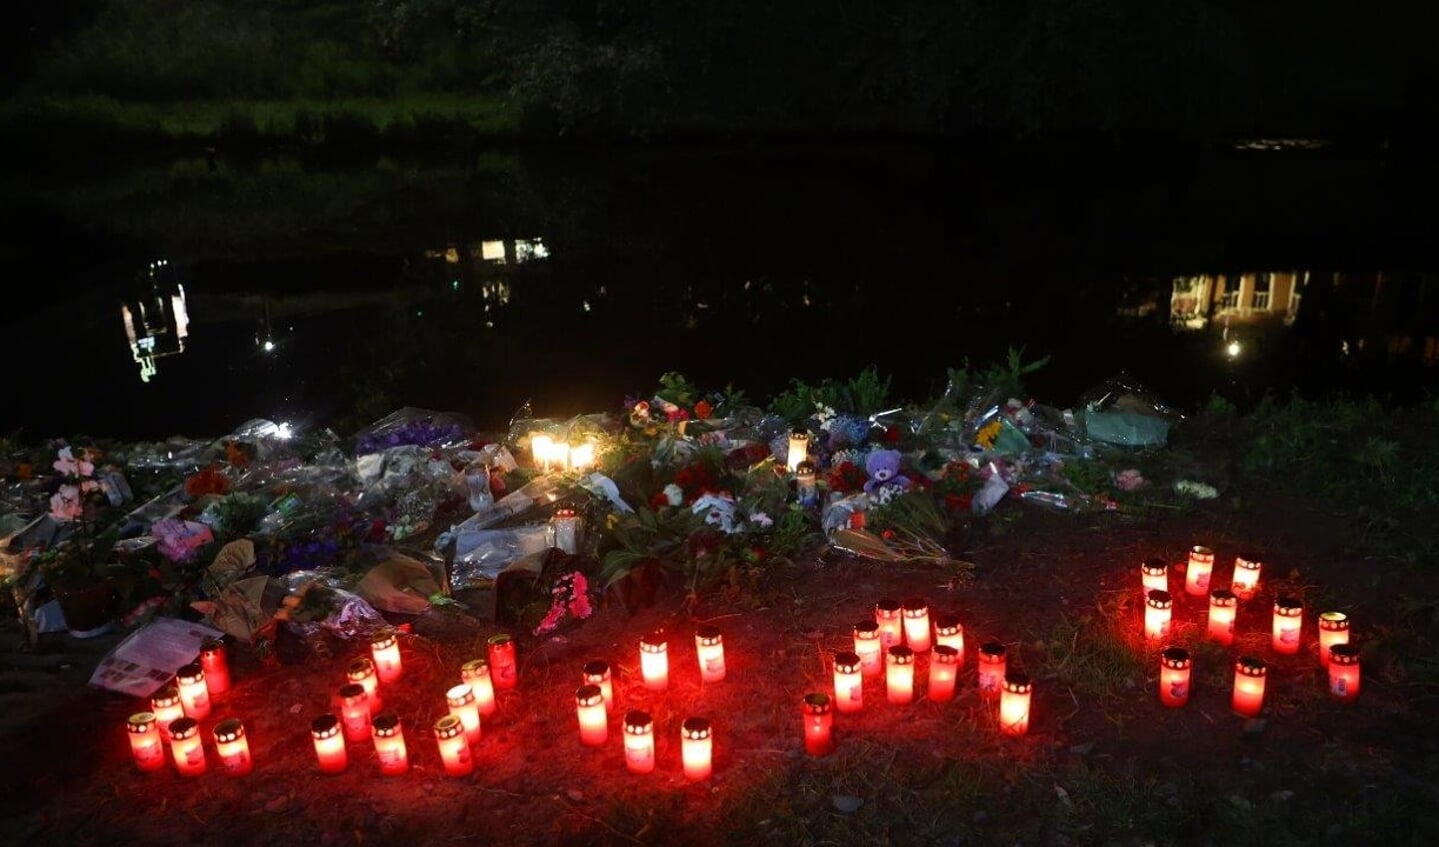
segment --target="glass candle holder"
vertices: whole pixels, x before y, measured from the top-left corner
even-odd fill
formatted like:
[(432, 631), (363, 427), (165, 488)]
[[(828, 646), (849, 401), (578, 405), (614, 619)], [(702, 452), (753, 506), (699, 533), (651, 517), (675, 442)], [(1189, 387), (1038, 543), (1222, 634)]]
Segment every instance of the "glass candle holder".
[(313, 719), (310, 726), (310, 732), (320, 772), (330, 774), (340, 773), (346, 770), (348, 763), (347, 752), (340, 719), (336, 715), (327, 713)]
[(938, 643), (934, 648), (930, 661), (927, 691), (927, 698), (934, 702), (946, 702), (953, 699), (956, 688), (959, 665), (959, 653), (952, 646)]
[(1168, 638), (1170, 632), (1172, 617), (1172, 596), (1166, 591), (1150, 590), (1146, 598), (1144, 621), (1144, 636), (1151, 641), (1162, 640)]
[(602, 746), (607, 740), (607, 713), (601, 689), (598, 685), (586, 684), (577, 688), (575, 695), (580, 738), (582, 744), (586, 746)]
[(164, 739), (167, 741), (171, 738), (169, 728), (171, 723), (185, 716), (181, 702), (178, 686), (172, 683), (161, 688), (151, 697), (151, 711), (156, 715), (156, 722)]
[(371, 738), (373, 733), (371, 710), (366, 692), (363, 686), (357, 683), (348, 683), (338, 690), (338, 706), (346, 740), (353, 742), (360, 742)]
[(558, 509), (550, 521), (554, 547), (572, 555), (577, 554), (579, 549), (582, 520), (573, 509)]
[(1214, 553), (1211, 548), (1200, 546), (1195, 546), (1190, 549), (1185, 578), (1185, 584), (1186, 592), (1192, 596), (1205, 596), (1209, 593), (1214, 560)]
[(820, 757), (828, 755), (834, 751), (832, 736), (833, 715), (831, 697), (821, 692), (813, 692), (806, 695), (802, 702), (802, 713), (804, 724), (804, 740), (806, 752), (811, 756)]
[(254, 766), (243, 723), (239, 719), (230, 718), (217, 723), (213, 730), (214, 741), (221, 771), (232, 777), (250, 774)]
[(1267, 665), (1260, 659), (1248, 656), (1243, 656), (1236, 660), (1232, 699), (1232, 710), (1244, 717), (1258, 717), (1262, 712), (1267, 671)]
[(1288, 597), (1281, 597), (1275, 600), (1273, 612), (1272, 637), (1272, 648), (1276, 653), (1288, 655), (1296, 654), (1300, 651), (1303, 609), (1302, 602), (1296, 598)]
[(474, 769), (474, 762), (467, 736), (466, 728), (460, 718), (452, 713), (436, 719), (432, 728), (441, 760), (446, 774), (453, 777), (463, 777), (472, 773)]
[(1210, 592), (1207, 629), (1208, 639), (1222, 645), (1231, 645), (1234, 639), (1237, 608), (1237, 598), (1231, 591), (1224, 589), (1217, 589)]
[(797, 471), (799, 464), (808, 458), (808, 452), (809, 436), (807, 432), (802, 430), (794, 430), (789, 434), (786, 467), (788, 472), (793, 473)]
[(207, 771), (207, 761), (202, 741), (199, 734), (199, 724), (197, 720), (187, 716), (173, 721), (170, 726), (170, 741), (172, 757), (181, 776), (193, 777), (203, 774)]
[(1005, 675), (1001, 696), (999, 711), (1000, 730), (1006, 735), (1020, 736), (1025, 734), (1029, 725), (1032, 693), (1032, 683), (1027, 675), (1019, 672), (1010, 672)]
[(695, 636), (696, 648), (702, 680), (706, 682), (719, 682), (725, 678), (726, 669), (722, 634), (716, 626), (703, 625), (697, 628)]
[(515, 642), (509, 634), (501, 633), (491, 636), (487, 641), (488, 660), (493, 687), (497, 690), (506, 690), (515, 689), (518, 684), (518, 671)]
[(543, 471), (548, 472), (554, 443), (552, 436), (535, 432), (531, 437), (532, 459), (535, 465)]
[(908, 646), (900, 644), (893, 647), (888, 651), (887, 658), (886, 689), (888, 702), (894, 704), (907, 704), (913, 701), (915, 659), (914, 653)]
[(812, 461), (804, 460), (798, 464), (795, 472), (796, 490), (796, 498), (799, 505), (803, 508), (812, 508), (818, 505), (819, 499), (817, 480), (817, 467)]
[(956, 665), (962, 666), (964, 661), (964, 628), (957, 618), (947, 615), (938, 615), (934, 617), (935, 641), (936, 646), (947, 646), (953, 648), (956, 652)]
[(381, 683), (388, 684), (395, 682), (402, 676), (402, 664), (396, 631), (392, 628), (385, 627), (376, 632), (371, 641), (371, 652), (374, 664)]
[(664, 633), (656, 631), (643, 636), (640, 641), (641, 672), (644, 685), (651, 690), (664, 690), (668, 683), (667, 641)]
[(599, 685), (607, 712), (614, 709), (613, 689), (611, 668), (607, 662), (600, 660), (593, 660), (586, 663), (582, 670), (581, 684)]
[(1192, 658), (1188, 650), (1173, 645), (1161, 651), (1160, 660), (1159, 694), (1162, 704), (1168, 707), (1175, 708), (1185, 705), (1189, 698), (1192, 667)]
[(469, 685), (475, 697), (478, 711), (482, 718), (490, 717), (497, 711), (497, 703), (488, 660), (484, 659), (473, 659), (466, 662), (461, 666), (460, 677), (462, 683)]
[(176, 671), (176, 680), (182, 706), (185, 716), (200, 720), (207, 718), (211, 711), (211, 701), (203, 670), (200, 664), (197, 662), (184, 665)]
[(904, 636), (902, 618), (902, 605), (897, 601), (886, 599), (878, 602), (875, 609), (875, 620), (879, 627), (882, 647), (886, 650), (903, 643)]
[(408, 755), (400, 718), (394, 712), (382, 712), (372, 719), (372, 738), (381, 775), (392, 776), (404, 774), (408, 769)]
[(208, 690), (211, 695), (221, 695), (229, 690), (231, 681), (227, 649), (223, 640), (218, 638), (207, 638), (202, 641), (199, 656), (199, 663), (203, 670)]
[(682, 724), (682, 757), (683, 771), (686, 777), (692, 780), (704, 780), (710, 778), (712, 771), (712, 726), (706, 718), (692, 717), (684, 720)]
[(997, 642), (987, 642), (978, 647), (977, 680), (980, 693), (985, 699), (996, 699), (1000, 695), (1006, 670), (1007, 661), (1005, 645)]
[(863, 705), (863, 688), (862, 661), (858, 655), (851, 651), (840, 651), (833, 656), (833, 681), (835, 693), (834, 704), (837, 711), (844, 713), (861, 712)]
[(862, 674), (867, 677), (881, 676), (884, 669), (883, 646), (879, 624), (872, 620), (859, 621), (853, 628), (854, 652), (860, 657)]
[(379, 677), (374, 663), (370, 658), (362, 657), (354, 660), (347, 666), (346, 677), (348, 682), (361, 685), (365, 691), (371, 716), (382, 710), (382, 700), (379, 690)]
[(1169, 569), (1168, 564), (1165, 560), (1157, 558), (1150, 558), (1143, 561), (1140, 568), (1141, 574), (1142, 592), (1145, 597), (1152, 590), (1169, 591)]
[(571, 470), (580, 471), (587, 470), (595, 464), (596, 458), (596, 443), (588, 441), (569, 446), (569, 462)]
[(931, 645), (931, 624), (927, 601), (921, 598), (910, 598), (902, 604), (902, 621), (906, 645), (917, 654), (927, 652)]
[(1318, 617), (1318, 629), (1319, 641), (1318, 650), (1322, 666), (1328, 667), (1330, 652), (1329, 648), (1335, 645), (1348, 643), (1350, 623), (1346, 613), (1335, 611), (1322, 612)]
[(127, 722), (127, 733), (133, 760), (137, 768), (143, 772), (152, 772), (163, 769), (166, 764), (165, 740), (159, 727), (155, 713), (151, 712), (140, 712), (130, 716)]
[(626, 768), (630, 773), (645, 774), (652, 772), (655, 767), (655, 747), (653, 719), (649, 713), (641, 710), (629, 710), (624, 717), (624, 744)]
[(1258, 589), (1262, 567), (1262, 561), (1258, 554), (1252, 553), (1246, 553), (1236, 556), (1234, 571), (1231, 583), (1231, 590), (1239, 600), (1252, 600)]
[(457, 718), (464, 729), (467, 743), (472, 744), (479, 742), (482, 736), (482, 724), (477, 702), (472, 689), (468, 684), (462, 683), (450, 688), (445, 695), (449, 714)]
[(1360, 653), (1357, 646), (1346, 642), (1332, 645), (1329, 649), (1330, 659), (1328, 665), (1329, 691), (1332, 698), (1343, 703), (1353, 702), (1359, 696), (1361, 679)]

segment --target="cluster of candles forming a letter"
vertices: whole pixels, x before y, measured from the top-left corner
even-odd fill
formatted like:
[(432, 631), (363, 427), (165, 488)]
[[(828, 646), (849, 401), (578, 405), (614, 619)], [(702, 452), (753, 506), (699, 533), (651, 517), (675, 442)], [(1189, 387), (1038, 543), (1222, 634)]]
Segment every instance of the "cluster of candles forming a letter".
[[(1229, 589), (1211, 589), (1214, 560), (1213, 550), (1197, 545), (1189, 553), (1185, 581), (1185, 594), (1208, 598), (1207, 638), (1226, 647), (1234, 643), (1238, 603), (1251, 600), (1258, 594), (1262, 560), (1254, 554), (1237, 555)], [(1349, 643), (1349, 617), (1340, 611), (1322, 612), (1318, 618), (1318, 655), (1322, 666), (1328, 670), (1330, 696), (1341, 702), (1351, 702), (1358, 696), (1360, 685), (1359, 651)], [(1151, 559), (1141, 562), (1140, 577), (1146, 600), (1143, 628), (1146, 639), (1166, 642), (1171, 632), (1172, 596), (1169, 591), (1168, 568), (1163, 560)], [(1246, 655), (1236, 658), (1231, 703), (1234, 712), (1246, 717), (1257, 717), (1262, 712), (1268, 666), (1261, 658)], [(1188, 650), (1168, 644), (1160, 653), (1160, 701), (1168, 707), (1182, 707), (1188, 700), (1193, 661)], [(1279, 655), (1295, 655), (1301, 651), (1304, 607), (1300, 600), (1282, 595), (1273, 604), (1270, 640), (1272, 650)]]
[[(833, 692), (809, 692), (801, 702), (806, 751), (815, 757), (833, 752), (833, 713), (855, 713), (863, 710), (863, 679), (883, 675), (887, 703), (905, 705), (914, 700), (916, 659), (929, 653), (927, 699), (936, 702), (949, 702), (955, 695), (959, 671), (964, 663), (965, 650), (963, 628), (957, 619), (941, 615), (931, 617), (927, 602), (919, 597), (900, 602), (881, 599), (875, 607), (873, 620), (862, 620), (853, 626), (853, 649), (835, 652), (832, 663)], [(1006, 671), (1005, 645), (995, 642), (987, 642), (978, 648), (978, 687), (985, 700), (998, 701), (999, 726), (1006, 735), (1024, 735), (1028, 727), (1032, 684), (1025, 674)]]
[[(583, 666), (580, 685), (574, 693), (581, 745), (600, 748), (608, 742), (609, 717), (616, 709), (611, 671), (608, 662), (594, 659)], [(626, 768), (630, 773), (647, 774), (655, 769), (654, 720), (648, 711), (631, 708), (622, 717), (623, 740)], [(707, 780), (712, 772), (712, 726), (706, 717), (688, 717), (681, 724), (681, 761), (684, 774), (691, 780)], [(640, 670), (644, 688), (654, 691), (667, 690), (669, 683), (669, 637), (663, 630), (646, 633), (639, 641)], [(722, 682), (726, 675), (723, 635), (717, 627), (702, 625), (695, 630), (696, 658), (702, 681), (706, 683)]]

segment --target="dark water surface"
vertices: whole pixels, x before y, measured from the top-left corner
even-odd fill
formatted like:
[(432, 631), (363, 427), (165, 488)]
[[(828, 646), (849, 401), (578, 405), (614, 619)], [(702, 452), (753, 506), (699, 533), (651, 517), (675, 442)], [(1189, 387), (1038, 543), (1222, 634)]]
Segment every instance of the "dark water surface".
[[(0, 429), (32, 438), (80, 434), (134, 438), (220, 435), (253, 416), (333, 427), (344, 433), (404, 404), (460, 412), (486, 428), (502, 426), (525, 400), (546, 417), (618, 408), (625, 395), (652, 392), (664, 371), (680, 371), (707, 389), (733, 384), (762, 401), (797, 379), (853, 376), (869, 365), (890, 376), (899, 399), (927, 399), (942, 390), (947, 367), (993, 363), (1013, 347), (1050, 362), (1028, 379), (1032, 395), (1060, 407), (1123, 367), (1179, 409), (1193, 409), (1217, 391), (1243, 406), (1268, 390), (1375, 392), (1405, 403), (1422, 397), (1439, 375), (1439, 253), (1433, 163), (1364, 152), (958, 151), (899, 145), (682, 150), (595, 150), (487, 155), (458, 162), (190, 160), (4, 178), (5, 262), (12, 306), (4, 311), (11, 385)], [(182, 291), (186, 321), (173, 312)]]

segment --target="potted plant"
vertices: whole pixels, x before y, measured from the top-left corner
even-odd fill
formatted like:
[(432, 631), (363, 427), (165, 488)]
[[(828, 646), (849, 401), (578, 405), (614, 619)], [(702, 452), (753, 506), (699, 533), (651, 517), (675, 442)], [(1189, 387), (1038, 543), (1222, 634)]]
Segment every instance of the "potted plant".
[(59, 473), (59, 484), (50, 499), (50, 515), (64, 527), (56, 542), (36, 556), (35, 563), (65, 615), (67, 629), (76, 637), (93, 637), (109, 631), (115, 617), (118, 597), (113, 576), (112, 558), (119, 533), (118, 525), (104, 526), (103, 515), (112, 504), (108, 482), (94, 477), (94, 452), (85, 449), (77, 458), (69, 447), (60, 448), (54, 467)]

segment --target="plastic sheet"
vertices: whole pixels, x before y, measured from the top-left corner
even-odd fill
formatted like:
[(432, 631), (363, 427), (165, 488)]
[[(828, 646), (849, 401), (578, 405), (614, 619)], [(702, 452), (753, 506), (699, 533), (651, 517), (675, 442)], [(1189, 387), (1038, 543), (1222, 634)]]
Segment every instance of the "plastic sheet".
[(450, 578), (452, 588), (460, 588), (473, 583), (492, 580), (511, 563), (526, 556), (541, 552), (554, 545), (552, 528), (547, 522), (500, 529), (481, 529), (460, 525), (452, 529), (448, 535), (442, 533), (442, 540), (447, 544), (454, 541), (454, 554)]
[(1183, 420), (1183, 416), (1156, 398), (1136, 379), (1122, 371), (1087, 391), (1081, 398), (1076, 418), (1086, 438), (1108, 444), (1129, 447), (1163, 446), (1167, 441), (1170, 428)]
[(471, 419), (459, 414), (404, 406), (355, 433), (355, 455), (360, 456), (383, 451), (399, 446), (413, 446), (434, 448), (459, 447), (469, 443), (475, 431)]

